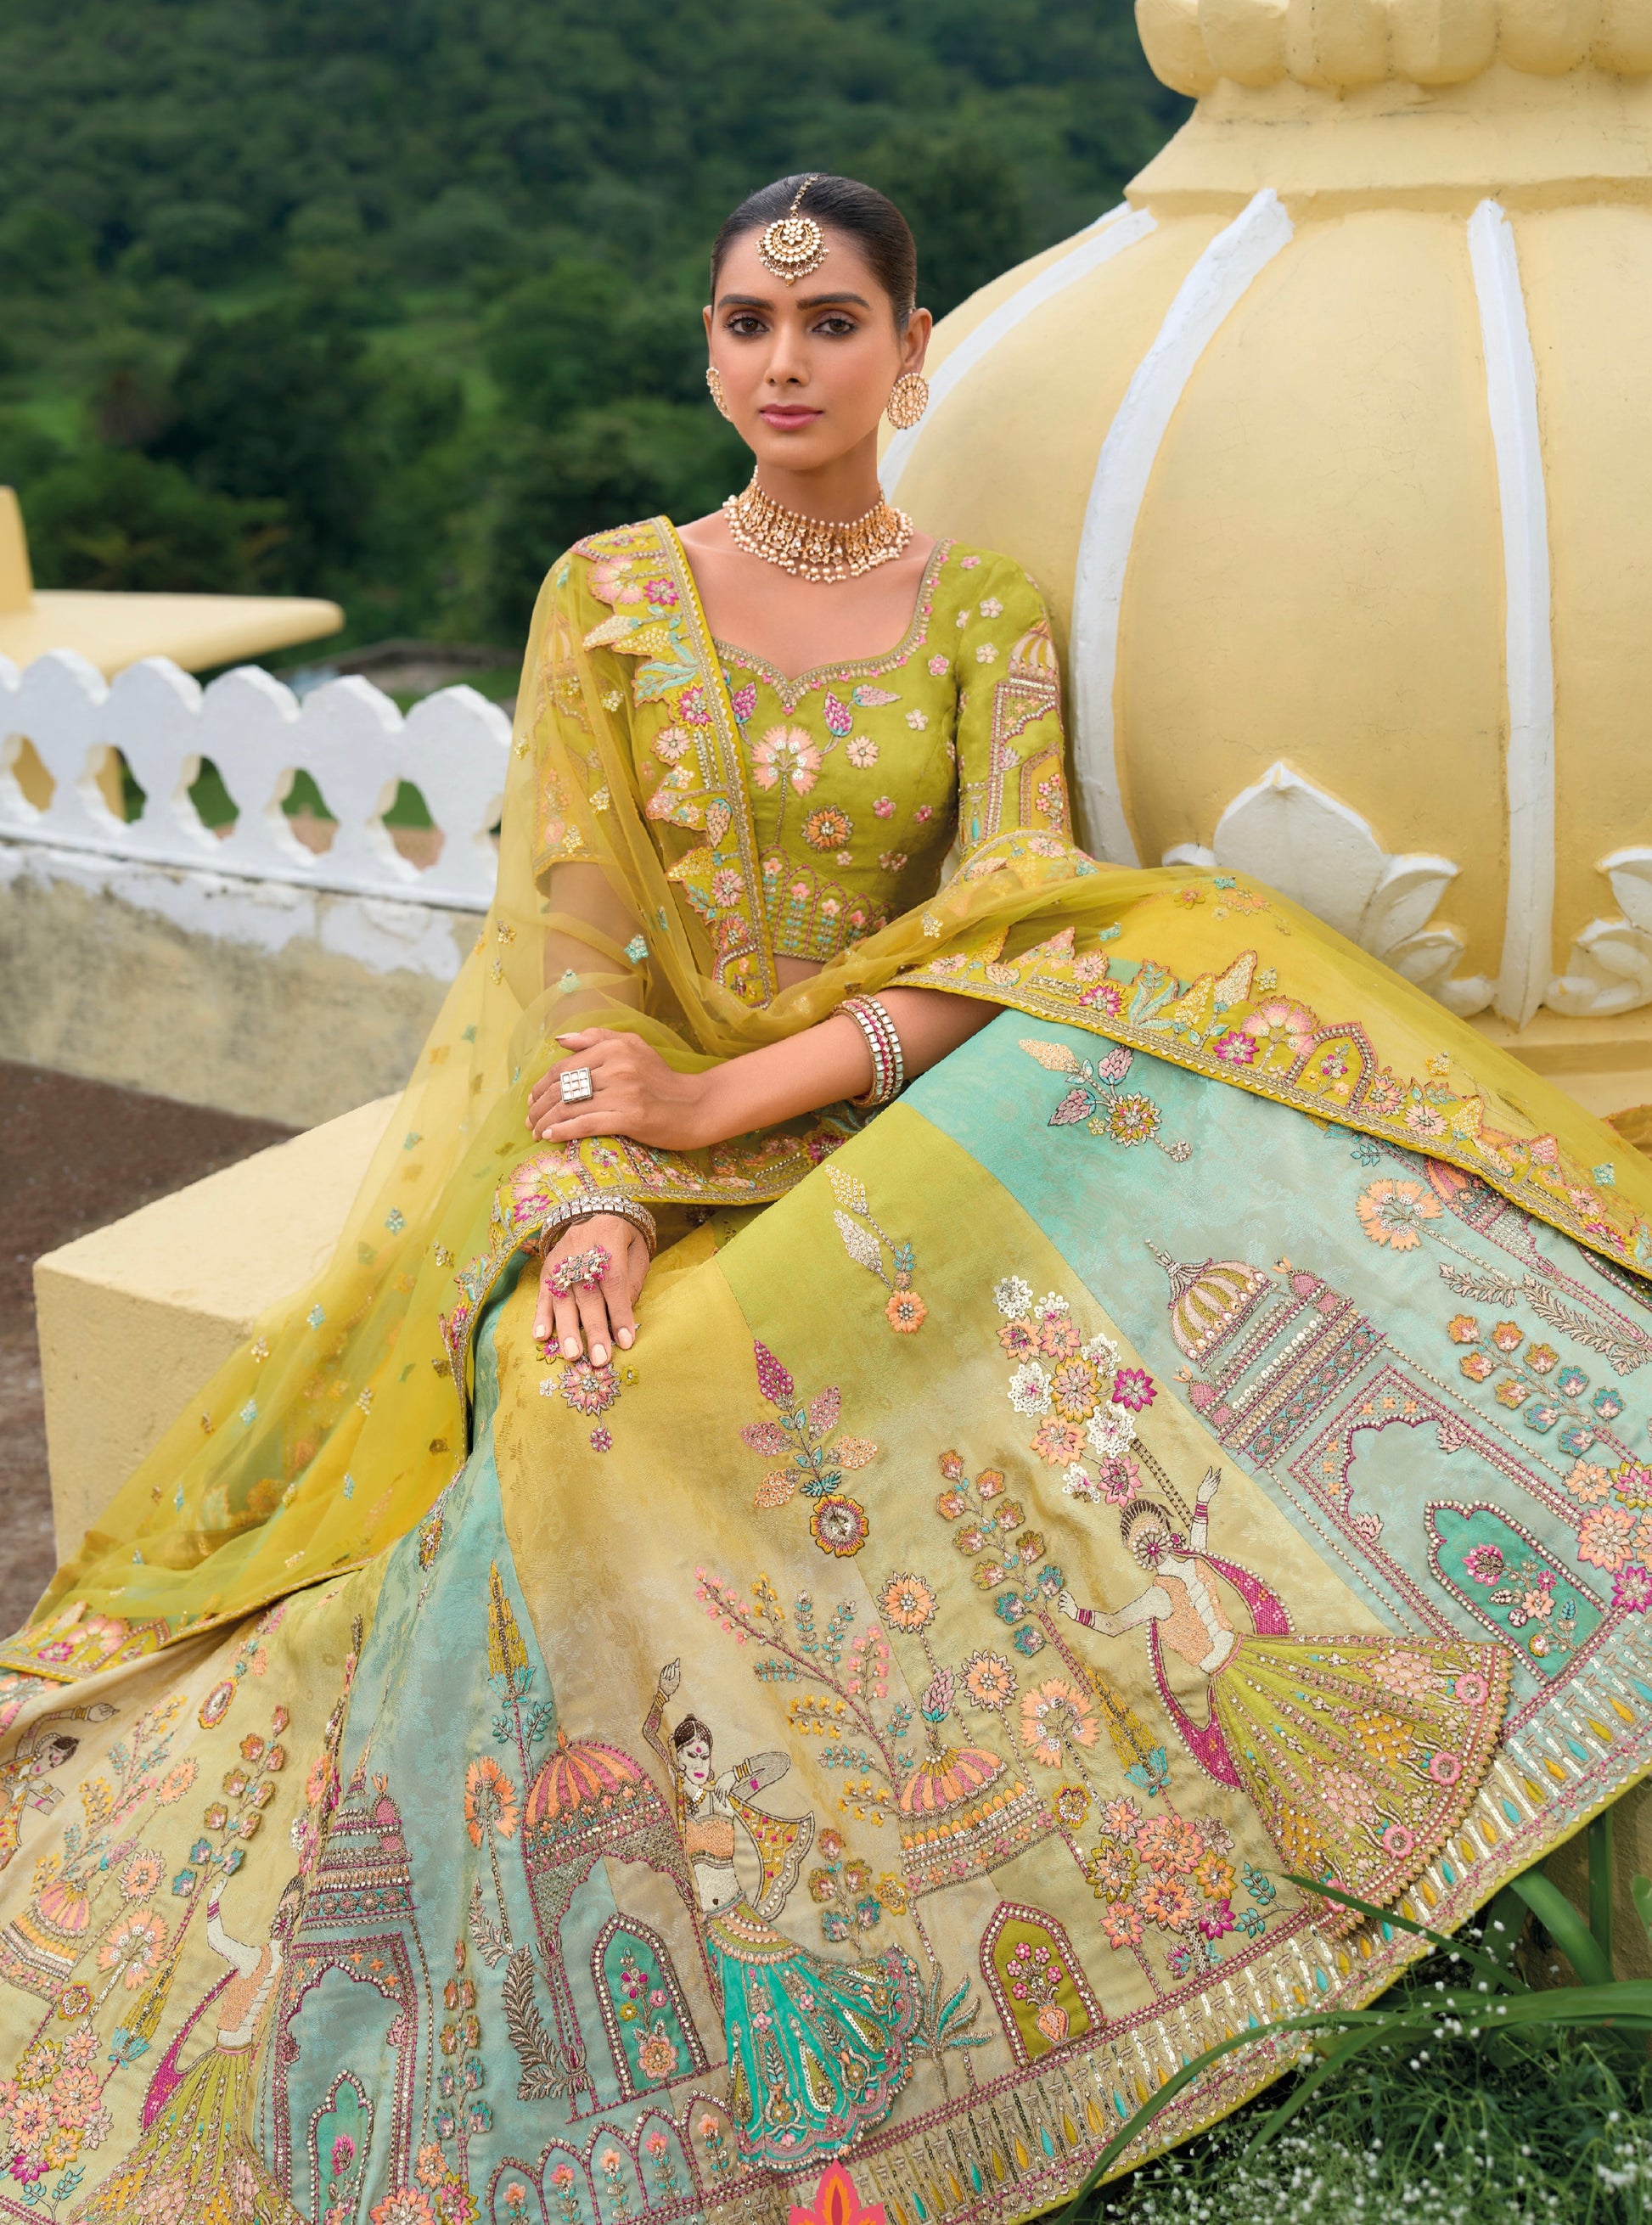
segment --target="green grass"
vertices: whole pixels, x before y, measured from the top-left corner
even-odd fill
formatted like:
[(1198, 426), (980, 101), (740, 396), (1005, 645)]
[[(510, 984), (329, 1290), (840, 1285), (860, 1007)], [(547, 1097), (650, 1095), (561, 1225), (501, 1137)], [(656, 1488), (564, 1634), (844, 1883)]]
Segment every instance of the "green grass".
[[(1207, 2134), (1100, 2190), (1086, 2203), (1083, 2225), (1643, 2225), (1652, 2208), (1652, 2076), (1643, 2038), (1604, 2028), (1554, 2033), (1523, 2027), (1476, 2038), (1459, 2035), (1377, 2048), (1327, 2080), (1280, 2134), (1253, 2150), (1252, 2140), (1291, 2087), (1275, 2087)], [(1437, 1988), (1463, 1981), (1443, 1956), (1421, 1966), (1384, 2003), (1396, 2011), (1427, 2006)]]

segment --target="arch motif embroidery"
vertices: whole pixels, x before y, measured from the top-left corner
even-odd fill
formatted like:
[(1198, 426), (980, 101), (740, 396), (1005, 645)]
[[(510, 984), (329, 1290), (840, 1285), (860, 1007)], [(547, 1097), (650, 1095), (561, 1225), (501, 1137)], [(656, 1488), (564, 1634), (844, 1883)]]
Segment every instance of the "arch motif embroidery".
[(604, 1924), (593, 1946), (591, 1968), (598, 2007), (623, 2096), (630, 2100), (669, 2086), (680, 2078), (706, 2072), (709, 2063), (664, 1939), (640, 1918), (617, 1913)]
[(1000, 1903), (986, 1928), (980, 1946), (980, 1965), (984, 1983), (994, 2001), (1016, 2062), (1022, 2067), (1099, 2032), (1105, 2020), (1061, 1924), (1048, 1912), (1019, 1903)]

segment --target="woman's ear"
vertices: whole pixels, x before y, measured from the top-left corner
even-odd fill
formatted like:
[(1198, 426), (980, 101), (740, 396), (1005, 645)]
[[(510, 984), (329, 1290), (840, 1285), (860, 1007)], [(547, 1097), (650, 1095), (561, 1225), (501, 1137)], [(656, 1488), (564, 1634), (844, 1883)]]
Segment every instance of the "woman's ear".
[(902, 337), (902, 373), (919, 371), (922, 367), (934, 326), (933, 313), (921, 307), (913, 312)]

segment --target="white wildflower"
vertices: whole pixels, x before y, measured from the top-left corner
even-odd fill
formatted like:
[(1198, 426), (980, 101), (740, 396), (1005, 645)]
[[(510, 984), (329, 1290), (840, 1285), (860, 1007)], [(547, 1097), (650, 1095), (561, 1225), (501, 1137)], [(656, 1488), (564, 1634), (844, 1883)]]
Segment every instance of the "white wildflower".
[(1008, 1318), (1014, 1319), (1024, 1315), (1033, 1301), (1030, 1285), (1018, 1277), (1006, 1277), (996, 1284), (993, 1292), (994, 1302), (999, 1311)]

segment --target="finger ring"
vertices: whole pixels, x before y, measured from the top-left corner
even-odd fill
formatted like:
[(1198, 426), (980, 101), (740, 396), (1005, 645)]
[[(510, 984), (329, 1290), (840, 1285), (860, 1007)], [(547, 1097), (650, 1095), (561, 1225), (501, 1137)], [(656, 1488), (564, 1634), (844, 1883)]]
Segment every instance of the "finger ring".
[(564, 1071), (560, 1077), (560, 1098), (565, 1104), (575, 1104), (590, 1100), (595, 1093), (591, 1070), (583, 1067)]
[(572, 1255), (553, 1270), (548, 1278), (548, 1286), (554, 1295), (566, 1297), (579, 1288), (598, 1285), (612, 1264), (605, 1246), (596, 1245), (580, 1253)]

